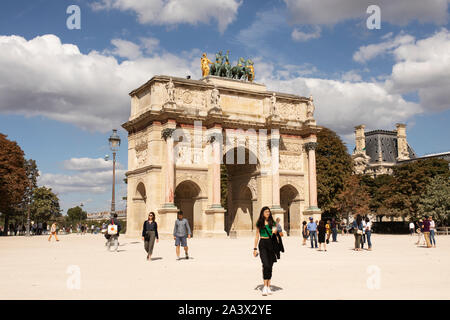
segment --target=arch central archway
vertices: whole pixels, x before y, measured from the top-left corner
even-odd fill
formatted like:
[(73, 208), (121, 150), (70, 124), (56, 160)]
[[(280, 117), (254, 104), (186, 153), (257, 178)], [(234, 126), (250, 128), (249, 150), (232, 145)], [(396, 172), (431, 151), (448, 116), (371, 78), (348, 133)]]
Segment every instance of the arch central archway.
[(235, 147), (227, 152), (223, 157), (223, 166), (226, 182), (221, 185), (226, 185), (227, 190), (226, 195), (226, 200), (225, 230), (227, 233), (234, 232), (238, 235), (244, 235), (251, 234), (254, 228), (254, 221), (255, 205), (257, 196), (255, 188), (250, 188), (250, 185), (255, 184), (259, 163), (255, 154), (247, 148), (243, 147)]
[(192, 232), (194, 235), (195, 225), (195, 217), (201, 214), (201, 210), (199, 201), (197, 201), (201, 190), (199, 186), (194, 182), (189, 180), (185, 180), (178, 185), (175, 190), (175, 198), (174, 202), (176, 207), (183, 212), (184, 216), (188, 221)]
[(299, 219), (300, 210), (299, 203), (299, 193), (295, 187), (289, 184), (283, 186), (280, 190), (280, 205), (284, 211), (283, 224), (283, 228), (289, 236), (291, 229), (297, 228), (300, 222)]

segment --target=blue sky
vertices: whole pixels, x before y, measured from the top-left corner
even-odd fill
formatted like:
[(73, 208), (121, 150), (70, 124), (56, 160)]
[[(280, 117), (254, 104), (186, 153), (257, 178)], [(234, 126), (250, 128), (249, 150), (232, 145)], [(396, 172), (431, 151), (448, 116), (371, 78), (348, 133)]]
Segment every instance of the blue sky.
[[(41, 175), (40, 183), (48, 185), (58, 192), (63, 209), (82, 203), (88, 211), (108, 210), (110, 203), (111, 163), (100, 160), (109, 152), (107, 140), (112, 128), (119, 128), (129, 115), (128, 92), (157, 74), (200, 77), (199, 59), (204, 50), (210, 57), (218, 50), (229, 50), (233, 62), (240, 56), (251, 57), (255, 61), (256, 81), (265, 83), (269, 89), (315, 97), (317, 123), (336, 130), (352, 150), (354, 126), (364, 123), (368, 129), (394, 129), (396, 122), (407, 122), (408, 141), (419, 155), (450, 150), (450, 89), (450, 45), (448, 0), (431, 0), (426, 2), (417, 0), (378, 1), (381, 11), (381, 29), (369, 30), (366, 26), (368, 1), (362, 0), (306, 0), (262, 1), (236, 0), (188, 0), (182, 2), (171, 0), (99, 0), (93, 1), (3, 0), (0, 6), (0, 131), (19, 143), (28, 157), (37, 160)], [(126, 195), (126, 185), (120, 180), (127, 168), (126, 131), (119, 130), (123, 143), (118, 155), (119, 166), (118, 199)], [(70, 30), (66, 27), (67, 7), (74, 4), (81, 8), (81, 30)], [(119, 201), (118, 208), (124, 208), (124, 201)]]

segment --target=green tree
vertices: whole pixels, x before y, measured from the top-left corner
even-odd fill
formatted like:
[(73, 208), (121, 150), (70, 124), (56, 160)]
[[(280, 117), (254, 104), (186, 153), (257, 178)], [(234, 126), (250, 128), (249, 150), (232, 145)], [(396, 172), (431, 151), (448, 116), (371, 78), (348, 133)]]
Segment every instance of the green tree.
[(361, 175), (361, 183), (365, 186), (368, 193), (370, 197), (369, 208), (371, 212), (377, 215), (377, 218), (381, 220), (383, 216), (391, 216), (392, 212), (387, 208), (385, 206), (385, 200), (392, 196), (392, 192), (391, 185), (394, 181), (394, 177), (392, 175), (388, 175), (377, 175), (375, 178), (371, 176), (367, 175)]
[(318, 145), (316, 149), (316, 164), (317, 180), (318, 202), (319, 207), (326, 213), (336, 214), (336, 206), (334, 205), (336, 197), (344, 188), (344, 182), (351, 174), (353, 170), (353, 165), (352, 160), (348, 152), (345, 144), (335, 132), (324, 127), (317, 135), (317, 139)]
[(418, 213), (422, 216), (431, 215), (436, 222), (440, 225), (447, 225), (450, 221), (450, 179), (442, 175), (438, 175), (431, 179), (429, 183), (426, 188), (425, 194), (421, 197), (420, 202), (418, 208), (419, 208)]
[(366, 189), (366, 187), (361, 181), (361, 177), (358, 175), (349, 175), (345, 180), (343, 189), (340, 191), (335, 200), (334, 205), (337, 211), (344, 217), (349, 221), (349, 216), (358, 214), (365, 215), (369, 213), (370, 196)]
[(24, 196), (28, 182), (26, 174), (24, 153), (18, 144), (14, 141), (8, 140), (6, 135), (0, 133), (0, 211), (4, 218), (5, 230), (8, 226), (10, 217), (17, 213)]
[(41, 222), (46, 222), (52, 219), (59, 217), (61, 213), (59, 202), (57, 195), (53, 193), (51, 188), (44, 187), (38, 187), (34, 189), (33, 194), (32, 201), (30, 206), (30, 210), (33, 218), (34, 219)]
[(448, 166), (448, 161), (441, 159), (427, 159), (406, 163), (393, 168), (394, 181), (390, 185), (386, 193), (390, 197), (386, 197), (383, 203), (384, 207), (389, 209), (395, 216), (410, 217), (417, 218), (419, 214), (419, 204), (423, 194), (426, 192), (426, 189), (432, 179), (437, 176), (441, 176), (445, 178), (449, 178), (450, 174)]
[(83, 211), (83, 209), (79, 206), (78, 206), (68, 209), (67, 214), (67, 223), (70, 224), (76, 224), (86, 220), (87, 218), (87, 212)]

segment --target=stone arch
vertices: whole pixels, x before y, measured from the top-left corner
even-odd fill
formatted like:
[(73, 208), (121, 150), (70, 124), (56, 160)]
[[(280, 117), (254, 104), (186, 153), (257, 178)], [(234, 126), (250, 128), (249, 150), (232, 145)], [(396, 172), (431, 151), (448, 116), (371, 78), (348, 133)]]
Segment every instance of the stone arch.
[(147, 191), (144, 182), (141, 180), (137, 180), (136, 187), (134, 192), (134, 196), (132, 199), (132, 207), (130, 211), (134, 215), (127, 220), (127, 230), (138, 230), (141, 228), (141, 224), (146, 220), (147, 214)]
[[(225, 166), (227, 175), (227, 187), (228, 185), (225, 224), (227, 233), (232, 231), (239, 235), (250, 235), (253, 230), (254, 221), (253, 212), (253, 207), (258, 195), (255, 176), (259, 168), (259, 160), (256, 155), (249, 148), (242, 146), (237, 146), (228, 150), (223, 156), (223, 162)], [(231, 163), (230, 159), (234, 159)], [(234, 153), (230, 156), (228, 155)]]
[(300, 221), (300, 208), (299, 204), (300, 200), (300, 194), (297, 188), (293, 184), (288, 183), (283, 185), (280, 189), (280, 204), (284, 211), (282, 226), (289, 236), (291, 229), (296, 229)]
[(198, 200), (200, 195), (202, 191), (200, 187), (197, 183), (192, 180), (184, 180), (177, 184), (175, 191), (175, 198), (174, 202), (176, 207), (184, 213), (184, 217), (188, 220), (192, 233), (194, 233), (196, 228), (195, 225), (196, 223), (201, 222), (201, 216), (202, 212), (201, 204)]

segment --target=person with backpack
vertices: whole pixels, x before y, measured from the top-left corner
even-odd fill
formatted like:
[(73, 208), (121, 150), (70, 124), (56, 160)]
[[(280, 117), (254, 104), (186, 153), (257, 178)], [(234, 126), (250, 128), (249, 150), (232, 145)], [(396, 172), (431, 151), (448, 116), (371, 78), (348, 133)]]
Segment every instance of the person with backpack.
[[(117, 216), (116, 212), (113, 216), (114, 217), (110, 219), (107, 232), (106, 231), (105, 238), (108, 240), (106, 244), (108, 244), (109, 241), (115, 241), (118, 248), (119, 244), (118, 240), (121, 229), (121, 225), (117, 217)], [(111, 231), (114, 230), (115, 230), (115, 232)], [(115, 225), (116, 227), (116, 228), (114, 227)]]

